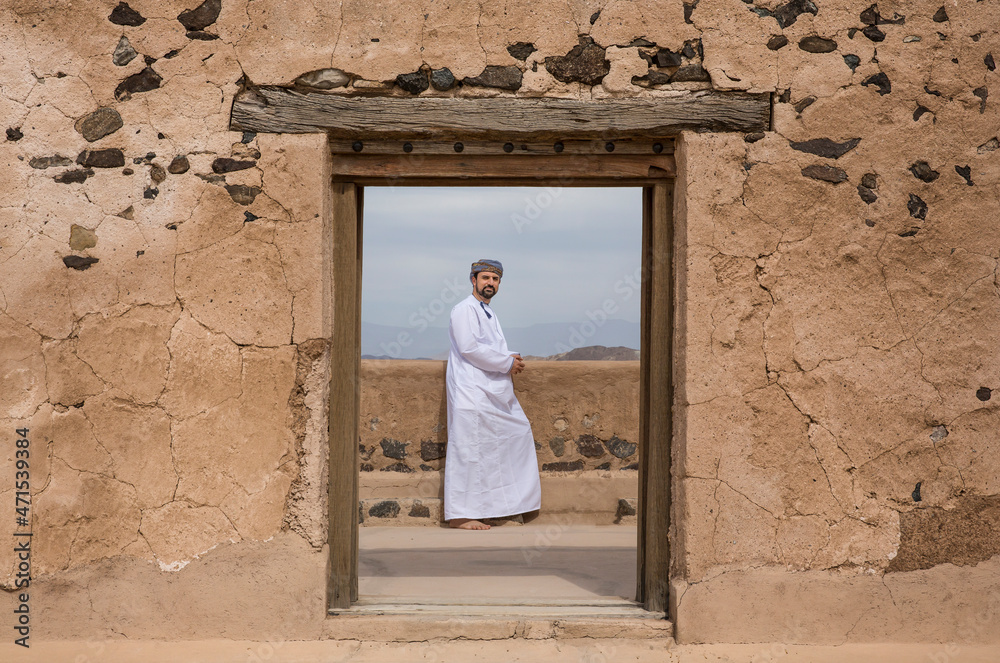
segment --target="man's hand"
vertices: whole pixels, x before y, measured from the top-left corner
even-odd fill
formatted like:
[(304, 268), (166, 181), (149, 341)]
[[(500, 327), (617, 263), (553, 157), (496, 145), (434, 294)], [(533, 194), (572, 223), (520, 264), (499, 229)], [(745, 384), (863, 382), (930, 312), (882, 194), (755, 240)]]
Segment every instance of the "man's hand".
[(512, 376), (517, 374), (524, 370), (525, 366), (525, 363), (519, 354), (510, 355), (514, 358), (511, 367), (509, 370), (509, 374)]

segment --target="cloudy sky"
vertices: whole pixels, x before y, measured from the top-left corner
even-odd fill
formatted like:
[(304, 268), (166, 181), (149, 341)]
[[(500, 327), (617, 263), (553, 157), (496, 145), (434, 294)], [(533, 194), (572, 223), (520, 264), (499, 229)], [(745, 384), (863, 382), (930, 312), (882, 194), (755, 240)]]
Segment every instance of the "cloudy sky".
[(365, 189), (362, 321), (405, 328), (422, 319), (432, 326), (447, 327), (450, 308), (472, 290), (467, 278), (471, 262), (482, 257), (501, 260), (505, 270), (499, 293), (493, 301), (505, 328), (526, 327), (540, 323), (572, 323), (587, 320), (587, 314), (612, 301), (612, 318), (639, 322), (639, 297), (627, 294), (638, 273), (641, 243), (641, 188), (490, 188), (370, 187)]

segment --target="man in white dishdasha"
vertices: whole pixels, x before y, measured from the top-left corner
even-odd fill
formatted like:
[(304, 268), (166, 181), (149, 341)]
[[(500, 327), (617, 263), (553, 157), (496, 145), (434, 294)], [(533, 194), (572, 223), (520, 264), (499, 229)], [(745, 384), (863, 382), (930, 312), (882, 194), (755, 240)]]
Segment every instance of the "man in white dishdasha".
[(501, 263), (494, 260), (480, 260), (472, 264), (470, 277), (474, 292), (452, 309), (450, 320), (451, 346), (447, 368), (448, 439), (445, 466), (444, 517), (452, 528), (483, 530), (491, 528), (482, 519), (515, 515), (538, 510), (541, 502), (540, 482), (533, 436), (530, 425), (514, 394), (512, 376), (524, 370), (525, 363), (519, 354), (509, 352), (498, 318), (489, 304), (498, 291), (503, 272)]

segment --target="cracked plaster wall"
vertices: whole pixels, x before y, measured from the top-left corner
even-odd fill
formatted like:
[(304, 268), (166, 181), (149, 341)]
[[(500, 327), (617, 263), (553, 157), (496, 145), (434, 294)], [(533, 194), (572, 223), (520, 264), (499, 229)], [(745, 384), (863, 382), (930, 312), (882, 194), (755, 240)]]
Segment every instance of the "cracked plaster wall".
[[(288, 84), (306, 72), (336, 68), (347, 82), (330, 93), (407, 95), (397, 76), (446, 68), (460, 81), (500, 68), (517, 90), (475, 83), (422, 94), (574, 97), (659, 96), (709, 88), (775, 92), (773, 130), (761, 136), (689, 134), (680, 139), (678, 215), (679, 340), (674, 554), (679, 637), (690, 640), (996, 639), (968, 615), (997, 615), (994, 546), (978, 545), (979, 556), (927, 551), (926, 523), (989, 518), (1000, 483), (998, 343), (998, 75), (1000, 8), (993, 2), (934, 2), (675, 0), (477, 3), (220, 1), (214, 21), (190, 31), (176, 19), (194, 0), (130, 2), (139, 19), (111, 22), (116, 2), (12, 0), (0, 12), (0, 207), (0, 430), (31, 426), (34, 528), (59, 535), (36, 538), (35, 561), (46, 637), (163, 635), (162, 611), (197, 606), (174, 619), (170, 637), (215, 633), (235, 638), (289, 625), (294, 615), (254, 598), (285, 582), (281, 596), (311, 606), (323, 581), (324, 355), (331, 289), (325, 269), (323, 138), (227, 132), (231, 100), (242, 83)], [(778, 603), (806, 610), (817, 588), (862, 606), (839, 621), (776, 629), (751, 616)], [(98, 613), (132, 588), (104, 581), (127, 566), (133, 583), (171, 586), (177, 597)], [(223, 626), (207, 618), (217, 598), (191, 600), (198, 581), (234, 577), (220, 588), (247, 616)], [(593, 70), (553, 76), (583, 34), (605, 52)], [(252, 560), (270, 569), (255, 582), (238, 569)], [(293, 627), (306, 636), (322, 632), (314, 615)], [(80, 585), (89, 589), (91, 608), (67, 600)], [(975, 590), (969, 607), (954, 609), (962, 592)], [(10, 484), (0, 487), (0, 501), (13, 502)], [(297, 570), (282, 575), (280, 554)], [(708, 619), (724, 606), (727, 620)], [(6, 547), (1, 568), (14, 565)]]

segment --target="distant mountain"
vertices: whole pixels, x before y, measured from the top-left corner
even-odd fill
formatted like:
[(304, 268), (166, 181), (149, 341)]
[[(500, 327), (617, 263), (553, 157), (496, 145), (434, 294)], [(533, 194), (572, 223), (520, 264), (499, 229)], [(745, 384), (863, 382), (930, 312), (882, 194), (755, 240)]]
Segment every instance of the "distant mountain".
[(599, 346), (589, 346), (578, 348), (562, 354), (548, 358), (560, 361), (599, 360), (622, 361), (634, 361), (639, 359), (639, 350), (626, 347), (608, 347), (597, 345)]
[[(578, 348), (593, 346), (604, 346), (608, 348), (638, 348), (640, 340), (640, 324), (620, 320), (594, 321), (588, 320), (583, 322), (569, 323), (542, 323), (525, 327), (504, 327), (504, 333), (511, 350), (522, 354), (543, 357), (568, 353)], [(446, 359), (449, 351), (448, 329), (444, 327), (431, 327), (419, 328), (397, 327), (362, 322), (361, 329), (362, 342), (361, 353), (368, 358), (426, 359)]]

